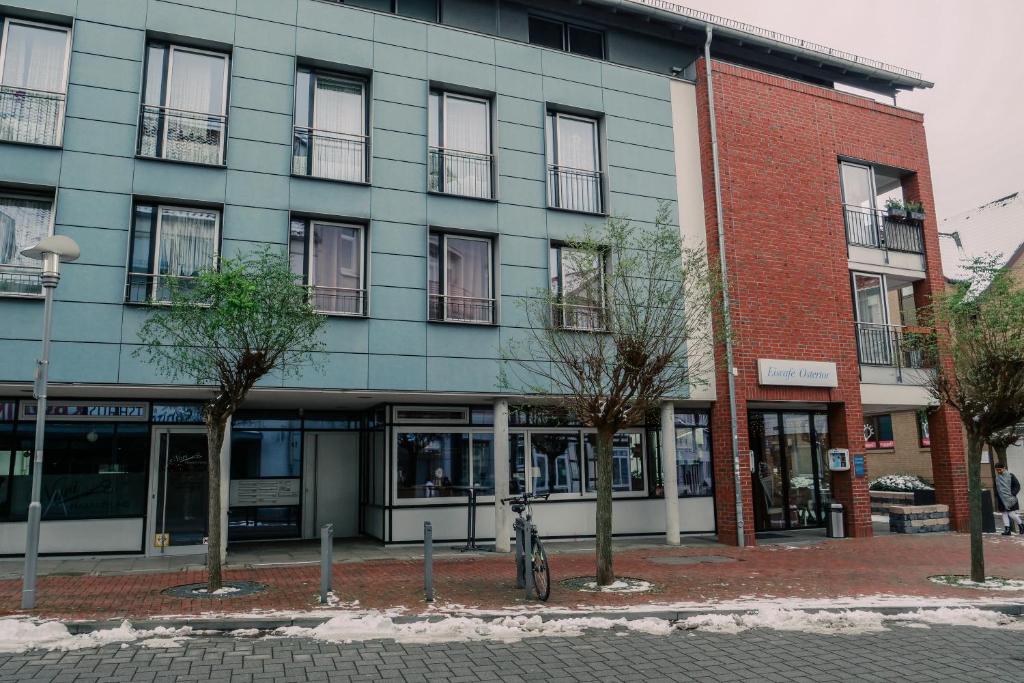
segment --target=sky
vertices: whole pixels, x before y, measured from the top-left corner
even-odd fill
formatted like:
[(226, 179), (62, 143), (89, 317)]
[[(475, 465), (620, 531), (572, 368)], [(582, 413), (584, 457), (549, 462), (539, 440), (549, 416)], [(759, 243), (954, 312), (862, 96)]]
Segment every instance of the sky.
[(850, 3), (833, 0), (675, 0), (678, 4), (742, 21), (917, 71), (936, 86), (931, 89), (899, 94), (897, 105), (924, 113), (936, 206), (935, 213), (939, 220), (1024, 189), (1024, 0), (859, 0)]

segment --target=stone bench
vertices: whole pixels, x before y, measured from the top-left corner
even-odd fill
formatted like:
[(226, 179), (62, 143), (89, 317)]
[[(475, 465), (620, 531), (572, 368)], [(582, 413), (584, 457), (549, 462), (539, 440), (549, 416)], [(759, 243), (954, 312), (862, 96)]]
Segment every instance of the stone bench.
[(892, 506), (912, 506), (914, 503), (914, 496), (913, 492), (871, 491), (869, 493), (872, 513), (882, 515), (887, 514)]
[(889, 508), (890, 533), (923, 533), (944, 532), (950, 529), (948, 505), (936, 504), (937, 505), (907, 506), (901, 506), (895, 505)]

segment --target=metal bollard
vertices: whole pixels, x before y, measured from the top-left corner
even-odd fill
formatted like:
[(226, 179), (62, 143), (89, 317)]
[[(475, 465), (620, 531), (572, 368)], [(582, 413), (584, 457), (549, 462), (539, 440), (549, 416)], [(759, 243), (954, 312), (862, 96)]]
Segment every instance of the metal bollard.
[(529, 600), (534, 588), (534, 579), (532, 569), (532, 534), (529, 528), (531, 523), (527, 522), (526, 527), (523, 531), (524, 545), (524, 557), (523, 566), (525, 577), (525, 585), (526, 595)]
[(521, 524), (515, 524), (515, 551), (516, 573), (516, 588), (525, 588), (524, 536)]
[(424, 582), (425, 598), (426, 602), (433, 602), (434, 598), (433, 573), (432, 525), (430, 521), (424, 521)]
[(328, 595), (331, 590), (331, 580), (333, 545), (333, 524), (328, 523), (321, 527), (321, 569), (320, 600), (322, 605), (328, 605)]

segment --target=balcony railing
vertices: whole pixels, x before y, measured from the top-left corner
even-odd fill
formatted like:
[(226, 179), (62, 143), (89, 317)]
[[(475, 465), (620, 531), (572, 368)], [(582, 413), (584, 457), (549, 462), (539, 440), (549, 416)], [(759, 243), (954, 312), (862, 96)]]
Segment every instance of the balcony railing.
[(495, 299), (477, 298), (438, 294), (430, 294), (429, 299), (428, 319), (432, 321), (464, 322), (482, 324), (494, 324)]
[(0, 295), (37, 296), (42, 293), (41, 272), (39, 268), (4, 265), (0, 267)]
[(856, 206), (846, 205), (844, 209), (847, 239), (849, 245), (869, 247), (887, 250), (920, 254), (924, 254), (923, 226), (920, 222), (914, 221), (898, 220), (890, 217), (883, 211)]
[(606, 315), (603, 306), (562, 303), (552, 304), (552, 322), (554, 327), (567, 330), (584, 331), (600, 331), (606, 329)]
[(227, 119), (225, 115), (200, 113), (144, 104), (140, 109), (139, 134), (137, 154), (141, 156), (208, 165), (223, 165)]
[(311, 299), (314, 309), (318, 312), (327, 314), (359, 316), (365, 315), (365, 309), (366, 289), (341, 288), (322, 286), (311, 286)]
[(364, 183), (368, 178), (368, 162), (369, 140), (367, 136), (326, 131), (303, 127), (295, 127), (293, 138), (293, 159), (292, 174), (334, 180)]
[(129, 303), (146, 304), (168, 304), (171, 300), (172, 292), (177, 288), (188, 289), (196, 278), (191, 276), (183, 276), (134, 272), (129, 272), (127, 276), (125, 301)]
[(555, 165), (548, 165), (548, 187), (549, 203), (551, 207), (574, 211), (597, 214), (603, 213), (602, 187), (601, 172), (578, 169)]
[(856, 323), (858, 354), (859, 362), (864, 365), (912, 369), (920, 369), (933, 367), (928, 346), (924, 343), (929, 331), (921, 328), (908, 328), (892, 325), (865, 323)]
[(57, 146), (61, 144), (61, 132), (65, 106), (65, 95), (60, 93), (30, 90), (0, 85), (0, 140), (6, 141), (40, 145)]
[(482, 154), (435, 147), (431, 147), (429, 151), (428, 182), (428, 191), (468, 197), (489, 199), (493, 198), (493, 156), (489, 154)]

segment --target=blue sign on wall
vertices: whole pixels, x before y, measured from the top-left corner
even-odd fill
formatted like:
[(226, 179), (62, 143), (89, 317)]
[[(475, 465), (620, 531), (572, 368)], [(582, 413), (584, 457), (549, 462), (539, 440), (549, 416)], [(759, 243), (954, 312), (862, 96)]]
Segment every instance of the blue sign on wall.
[(854, 468), (856, 477), (864, 477), (866, 472), (865, 463), (865, 456), (862, 454), (858, 454), (854, 456)]

